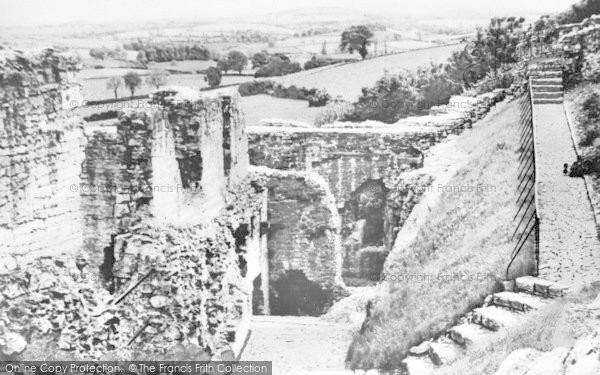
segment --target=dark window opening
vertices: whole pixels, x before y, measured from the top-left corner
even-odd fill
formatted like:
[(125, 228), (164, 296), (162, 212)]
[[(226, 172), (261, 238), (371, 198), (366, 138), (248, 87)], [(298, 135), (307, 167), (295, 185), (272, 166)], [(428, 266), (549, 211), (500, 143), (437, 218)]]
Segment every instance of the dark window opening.
[(222, 102), (222, 106), (223, 128), (223, 142), (222, 149), (223, 147), (224, 168), (225, 176), (229, 176), (232, 161), (231, 148), (231, 115), (230, 111), (231, 107), (231, 97), (224, 97)]
[(178, 158), (177, 161), (179, 165), (179, 169), (183, 188), (197, 188), (200, 186), (200, 182), (202, 178), (202, 157), (200, 152), (196, 152), (196, 153), (187, 157), (183, 158)]
[(247, 238), (250, 233), (248, 224), (240, 224), (238, 228), (232, 233), (235, 239), (236, 254), (238, 255), (238, 262), (240, 270), (242, 277), (245, 277), (247, 273), (247, 262), (246, 258), (247, 254)]
[(347, 222), (357, 222), (361, 220), (365, 220), (362, 245), (373, 246), (382, 246), (385, 234), (385, 221), (386, 199), (387, 190), (381, 180), (368, 180), (359, 187), (351, 196), (345, 207)]
[(113, 268), (115, 263), (114, 252), (115, 235), (112, 235), (110, 245), (104, 248), (104, 260), (100, 267), (99, 271), (104, 281), (107, 285), (109, 292), (112, 293), (115, 291), (115, 287), (113, 275)]

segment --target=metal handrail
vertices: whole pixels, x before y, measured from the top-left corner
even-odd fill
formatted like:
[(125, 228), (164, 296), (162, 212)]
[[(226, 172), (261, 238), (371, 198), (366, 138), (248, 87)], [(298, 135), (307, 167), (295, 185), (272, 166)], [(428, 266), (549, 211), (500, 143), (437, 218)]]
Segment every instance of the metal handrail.
[[(508, 279), (511, 267), (518, 255), (533, 233), (535, 233), (535, 247), (536, 263), (538, 263), (539, 255), (539, 219), (537, 211), (535, 150), (535, 131), (533, 127), (533, 108), (531, 90), (531, 85), (529, 80), (529, 86), (519, 105), (520, 114), (519, 123), (520, 132), (519, 135), (519, 142), (521, 153), (518, 159), (519, 162), (517, 178), (518, 182), (517, 188), (518, 196), (516, 201), (518, 205), (517, 211), (512, 220), (517, 223), (511, 236), (511, 241), (518, 235), (517, 241), (511, 253), (510, 260), (506, 269), (506, 278)], [(536, 264), (536, 275), (539, 265), (540, 264)]]

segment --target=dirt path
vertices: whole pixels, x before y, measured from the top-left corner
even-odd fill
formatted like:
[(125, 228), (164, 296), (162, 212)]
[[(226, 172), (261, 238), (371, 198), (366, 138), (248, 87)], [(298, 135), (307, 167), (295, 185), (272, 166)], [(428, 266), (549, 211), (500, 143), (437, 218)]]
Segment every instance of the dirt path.
[(344, 364), (346, 353), (352, 339), (352, 326), (348, 324), (330, 323), (314, 317), (289, 317), (267, 316), (254, 316), (251, 323), (251, 335), (240, 360), (261, 360), (273, 362), (273, 375), (287, 374), (352, 374), (352, 372), (344, 370)]

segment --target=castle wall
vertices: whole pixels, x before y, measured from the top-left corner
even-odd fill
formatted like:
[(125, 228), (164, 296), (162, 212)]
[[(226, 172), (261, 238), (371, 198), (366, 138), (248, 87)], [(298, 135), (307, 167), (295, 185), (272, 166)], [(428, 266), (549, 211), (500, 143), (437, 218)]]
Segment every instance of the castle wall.
[[(246, 137), (236, 95), (204, 97), (195, 92), (190, 96), (169, 92), (147, 111), (121, 113), (114, 126), (99, 127), (83, 132), (81, 121), (68, 110), (77, 86), (62, 78), (64, 61), (50, 52), (38, 59), (18, 55), (0, 62), (0, 92), (2, 128), (0, 134), (0, 238), (0, 317), (2, 334), (15, 334), (32, 344), (53, 336), (66, 357), (99, 358), (110, 352), (118, 356), (134, 350), (152, 357), (180, 344), (197, 353), (218, 359), (223, 350), (239, 351), (248, 333), (248, 321), (252, 311), (253, 281), (266, 270), (266, 238), (261, 229), (266, 221), (265, 190), (249, 179)], [(20, 313), (7, 315), (17, 307)]]
[(321, 288), (325, 297), (320, 308), (330, 303), (337, 288), (343, 287), (341, 276), (342, 267), (341, 224), (333, 196), (325, 180), (313, 172), (283, 171), (260, 167), (252, 170), (254, 174), (268, 190), (268, 222), (269, 226), (267, 240), (269, 259), (269, 282), (271, 289), (271, 294), (275, 293), (275, 299), (270, 303), (276, 307), (278, 291), (272, 289), (289, 271), (300, 271), (308, 280)]
[(83, 241), (79, 194), (76, 190), (79, 179), (80, 165), (84, 158), (83, 148), (85, 141), (82, 130), (82, 124), (69, 108), (71, 102), (75, 102), (80, 98), (79, 87), (71, 83), (67, 71), (73, 67), (68, 62), (53, 58), (49, 53), (27, 60), (16, 54), (5, 51), (0, 59), (0, 162), (0, 256), (4, 261), (14, 265), (13, 257), (19, 260), (64, 253), (74, 254), (82, 248)]

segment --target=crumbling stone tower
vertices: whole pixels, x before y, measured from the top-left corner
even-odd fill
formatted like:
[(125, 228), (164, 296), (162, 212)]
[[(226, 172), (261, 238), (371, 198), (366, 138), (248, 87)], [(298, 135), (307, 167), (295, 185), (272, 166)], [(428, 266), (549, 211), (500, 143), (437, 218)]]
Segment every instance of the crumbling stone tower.
[(142, 112), (122, 113), (117, 124), (88, 130), (70, 108), (81, 101), (78, 85), (70, 78), (76, 64), (49, 51), (33, 56), (11, 52), (4, 53), (0, 62), (0, 118), (3, 124), (0, 134), (0, 209), (0, 322), (0, 335), (16, 337), (27, 345), (2, 349), (3, 355), (28, 357), (26, 346), (33, 347), (49, 334), (58, 337), (56, 345), (70, 359), (73, 351), (83, 358), (101, 358), (108, 354), (128, 352), (148, 356), (167, 355), (174, 346), (216, 357), (226, 348), (238, 352), (246, 336), (254, 295), (262, 296), (262, 304), (268, 308), (268, 276), (255, 286), (260, 274), (266, 274), (266, 241), (261, 230), (266, 219), (266, 192), (248, 176), (247, 142), (236, 95), (221, 94), (208, 97), (184, 88), (171, 88), (155, 93), (154, 107)]

